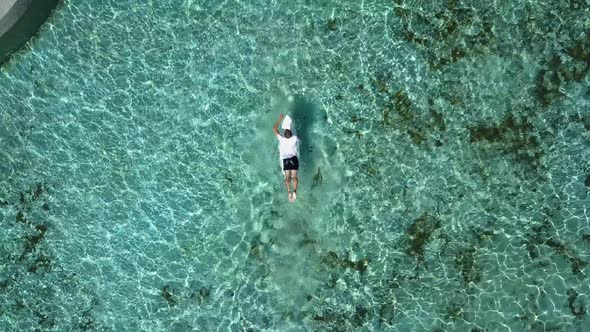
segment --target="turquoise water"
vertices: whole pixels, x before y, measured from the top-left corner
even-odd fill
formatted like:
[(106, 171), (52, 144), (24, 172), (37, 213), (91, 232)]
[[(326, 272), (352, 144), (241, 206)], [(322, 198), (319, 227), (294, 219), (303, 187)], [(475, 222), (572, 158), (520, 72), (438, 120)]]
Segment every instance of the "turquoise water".
[[(91, 1), (66, 0), (36, 38), (3, 67), (0, 76), (0, 331), (455, 331), (589, 331), (590, 167), (590, 5), (589, 1), (501, 2), (452, 1), (436, 3), (413, 1)], [(302, 141), (299, 200), (288, 204), (279, 166), (277, 144), (271, 129), (280, 111), (293, 115)]]

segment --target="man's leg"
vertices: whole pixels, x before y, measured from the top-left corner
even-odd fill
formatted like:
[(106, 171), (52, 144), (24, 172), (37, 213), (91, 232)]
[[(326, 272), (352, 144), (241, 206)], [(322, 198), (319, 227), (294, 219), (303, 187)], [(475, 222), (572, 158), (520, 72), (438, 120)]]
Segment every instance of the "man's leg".
[(290, 183), (291, 179), (290, 172), (291, 172), (290, 170), (286, 170), (285, 173), (285, 182), (288, 195), (290, 196), (291, 191), (290, 190)]
[(297, 174), (297, 170), (293, 170), (289, 171), (292, 172), (293, 186), (294, 190), (292, 191), (295, 192), (297, 191), (298, 181)]

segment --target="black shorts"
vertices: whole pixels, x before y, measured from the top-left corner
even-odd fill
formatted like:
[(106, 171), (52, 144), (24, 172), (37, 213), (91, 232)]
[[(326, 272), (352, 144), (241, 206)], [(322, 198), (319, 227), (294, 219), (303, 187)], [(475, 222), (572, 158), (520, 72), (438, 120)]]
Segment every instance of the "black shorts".
[(283, 159), (283, 170), (298, 170), (299, 166), (298, 158), (295, 155), (294, 157)]

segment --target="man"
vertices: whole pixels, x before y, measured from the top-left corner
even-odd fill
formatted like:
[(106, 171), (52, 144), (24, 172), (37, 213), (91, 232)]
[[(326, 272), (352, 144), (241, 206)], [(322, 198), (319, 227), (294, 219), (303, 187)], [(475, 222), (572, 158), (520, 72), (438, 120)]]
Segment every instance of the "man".
[[(279, 145), (280, 157), (283, 162), (283, 169), (285, 177), (285, 182), (289, 201), (293, 203), (296, 199), (296, 194), (298, 182), (297, 176), (297, 172), (299, 165), (297, 154), (298, 137), (292, 134), (291, 130), (287, 129), (284, 130), (284, 137), (280, 135), (278, 128), (284, 116), (281, 112), (278, 120), (275, 124), (273, 130), (279, 141)], [(291, 178), (293, 181), (293, 190), (291, 193)]]

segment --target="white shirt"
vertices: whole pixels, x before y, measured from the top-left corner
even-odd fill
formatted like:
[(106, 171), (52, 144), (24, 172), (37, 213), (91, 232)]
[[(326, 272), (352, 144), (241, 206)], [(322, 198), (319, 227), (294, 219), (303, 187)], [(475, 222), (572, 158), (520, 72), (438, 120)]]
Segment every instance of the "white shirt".
[(290, 138), (286, 138), (280, 135), (276, 135), (279, 140), (279, 144), (280, 158), (283, 159), (291, 158), (292, 157), (297, 156), (297, 149), (298, 137), (294, 135), (293, 134)]

